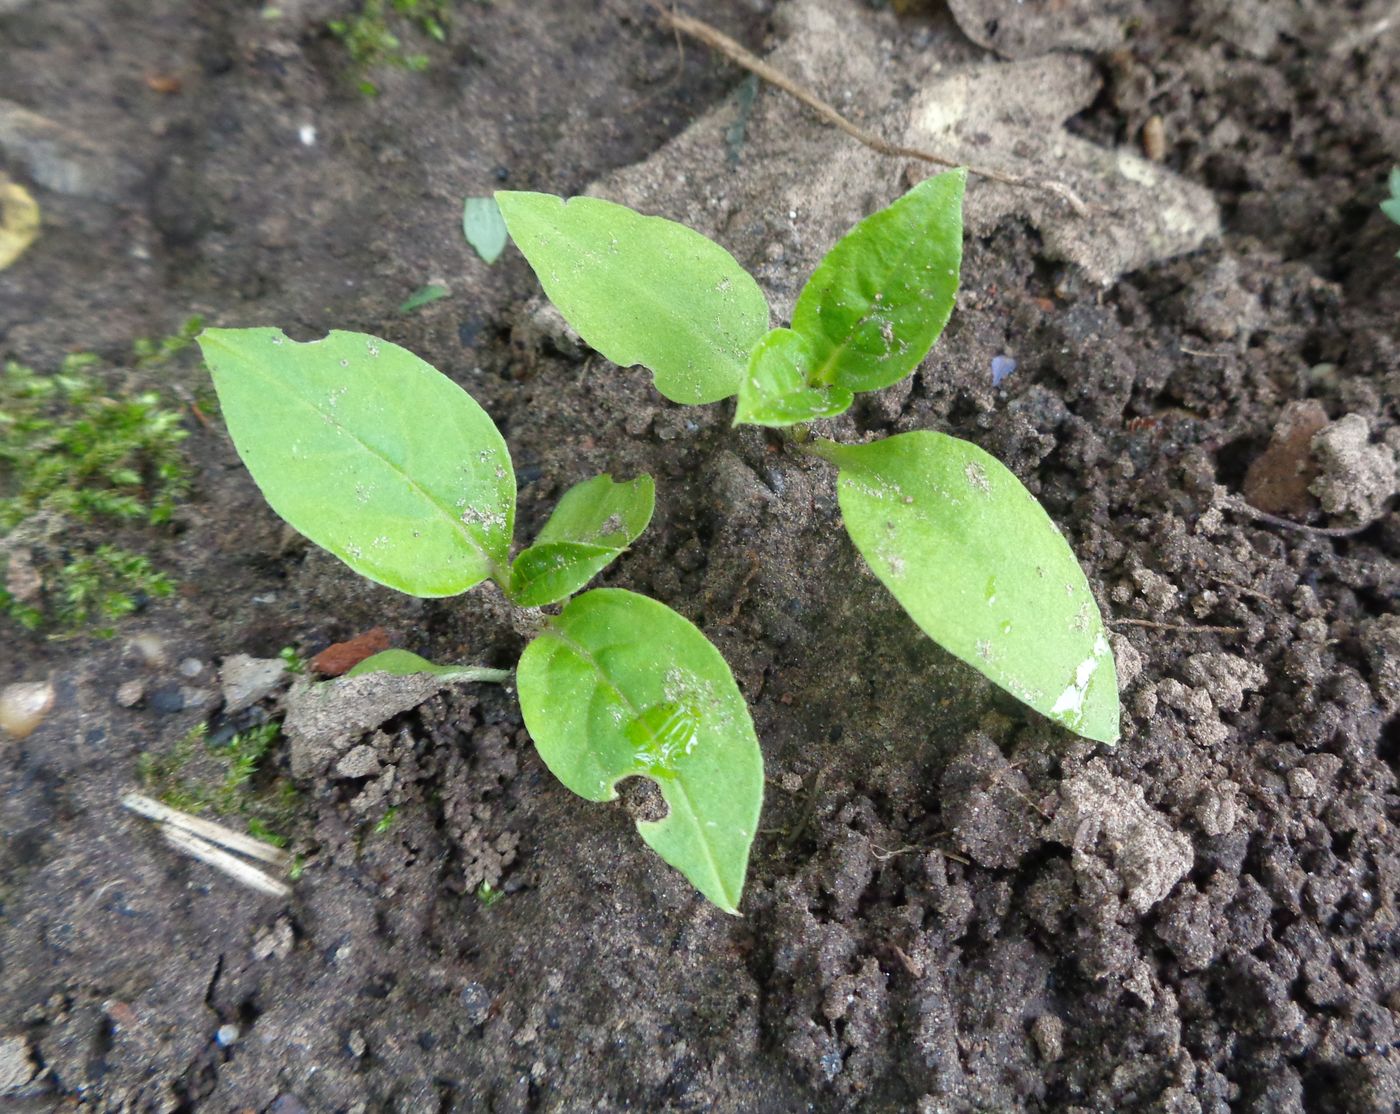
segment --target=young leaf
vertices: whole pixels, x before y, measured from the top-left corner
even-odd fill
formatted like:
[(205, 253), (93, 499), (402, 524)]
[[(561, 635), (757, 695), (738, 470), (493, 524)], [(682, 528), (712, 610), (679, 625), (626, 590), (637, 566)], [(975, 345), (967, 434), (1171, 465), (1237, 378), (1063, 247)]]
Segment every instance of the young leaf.
[(533, 545), (518, 555), (511, 569), (510, 599), (519, 607), (541, 607), (564, 599), (576, 592), (614, 560), (622, 549), (583, 543), (559, 542)]
[(843, 413), (850, 405), (854, 397), (850, 391), (838, 386), (808, 386), (808, 374), (811, 368), (811, 353), (804, 338), (789, 329), (779, 328), (771, 331), (756, 345), (751, 355), (748, 372), (741, 384), (733, 423), (781, 427)]
[(1083, 736), (1110, 744), (1120, 737), (1116, 670), (1098, 608), (1072, 550), (1042, 507), (1006, 467), (975, 445), (943, 434), (919, 430), (859, 446), (821, 445), (813, 450), (839, 466), (839, 500), (847, 530), (870, 567), (919, 626), (938, 643), (1036, 710)]
[(836, 384), (851, 391), (870, 391), (893, 384), (914, 371), (943, 330), (952, 310), (958, 286), (962, 249), (962, 205), (966, 172), (959, 168), (926, 179), (888, 207), (863, 220), (835, 245), (813, 272), (794, 307), (792, 328), (809, 343), (812, 363), (808, 378), (812, 385)]
[(548, 520), (536, 537), (535, 544), (558, 542), (578, 542), (622, 549), (644, 532), (654, 512), (655, 488), (651, 475), (643, 474), (630, 481), (616, 482), (606, 473), (573, 486), (562, 496)]
[(1380, 207), (1386, 216), (1400, 225), (1400, 166), (1396, 166), (1390, 173), (1388, 180), (1388, 184), (1391, 196), (1381, 203)]
[(512, 568), (510, 596), (519, 606), (534, 607), (557, 602), (578, 591), (644, 531), (654, 510), (654, 483), (648, 474), (626, 483), (617, 483), (605, 474), (576, 485), (565, 493), (531, 547), (518, 555)]
[(399, 314), (406, 314), (416, 311), (424, 306), (447, 296), (450, 292), (448, 288), (440, 284), (433, 283), (421, 287), (412, 293), (400, 306), (398, 310)]
[(464, 390), (407, 350), (366, 334), (334, 331), (318, 342), (296, 343), (274, 328), (208, 329), (197, 338), (214, 379), (224, 419), (237, 450), (272, 508), (297, 530), (366, 577), (414, 596), (433, 597), (455, 595), (492, 576), (505, 583), (515, 508), (515, 482), (507, 447), (489, 416)]
[(496, 202), (492, 197), (467, 197), (464, 202), (463, 225), (464, 236), (468, 243), (486, 264), (493, 264), (503, 251), (508, 237), (507, 230)]
[(619, 779), (640, 774), (657, 784), (670, 811), (663, 821), (637, 823), (641, 838), (721, 909), (736, 914), (762, 801), (763, 779), (762, 756), (747, 707), (721, 654), (691, 623), (659, 602), (624, 590), (598, 589), (576, 597), (524, 651), (516, 677), (524, 720), (546, 765), (567, 788), (592, 801), (614, 800)]
[(495, 196), (512, 238), (534, 269), (546, 294), (586, 343), (619, 366), (644, 365), (654, 373), (657, 390), (671, 401), (687, 404), (711, 403), (737, 393), (752, 347), (768, 329), (767, 301), (753, 278), (721, 246), (677, 222), (642, 215), (624, 206), (589, 197), (561, 198), (548, 194), (502, 191)]
[(438, 665), (412, 652), (400, 649), (389, 649), (370, 656), (346, 672), (343, 676), (354, 677), (372, 673), (381, 672), (396, 676), (403, 676), (421, 673), (428, 673), (450, 680), (501, 683), (509, 678), (511, 671), (482, 667), (451, 665)]

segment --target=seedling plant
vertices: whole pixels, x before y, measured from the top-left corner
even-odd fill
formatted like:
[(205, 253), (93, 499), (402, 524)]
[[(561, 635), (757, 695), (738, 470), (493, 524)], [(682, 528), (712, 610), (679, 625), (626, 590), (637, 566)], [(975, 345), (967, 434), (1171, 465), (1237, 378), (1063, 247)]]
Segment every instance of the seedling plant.
[[(538, 632), (524, 651), (515, 676), (523, 717), (543, 760), (564, 785), (587, 800), (614, 800), (618, 781), (636, 775), (655, 781), (669, 810), (664, 819), (637, 823), (643, 839), (722, 910), (737, 912), (762, 800), (763, 761), (748, 709), (722, 656), (694, 625), (659, 601), (619, 588), (580, 590), (644, 532), (655, 506), (652, 478), (593, 477), (566, 492), (533, 542), (512, 558), (516, 489), (509, 453), (493, 422), (464, 391), (410, 352), (369, 335), (340, 332), (304, 345), (262, 328), (206, 331), (200, 339), (234, 443), (272, 507), (299, 531), (371, 580), (420, 597), (447, 597), (492, 580), (515, 606), (537, 615)], [(842, 413), (859, 392), (881, 389), (912, 373), (940, 334), (952, 311), (961, 263), (963, 171), (928, 179), (854, 228), (823, 258), (800, 295), (789, 327), (770, 328), (770, 309), (757, 283), (724, 248), (684, 226), (602, 200), (520, 192), (495, 194), (507, 227), (555, 305), (588, 344), (618, 366), (646, 365), (665, 398), (692, 406), (737, 396), (735, 422), (804, 431), (808, 422)], [(1116, 674), (1099, 610), (1070, 547), (1041, 507), (1006, 467), (974, 445), (938, 432), (919, 430), (859, 445), (798, 436), (796, 446), (838, 468), (838, 496), (847, 530), (871, 569), (926, 634), (1032, 708), (1084, 736), (1110, 744), (1119, 737)]]

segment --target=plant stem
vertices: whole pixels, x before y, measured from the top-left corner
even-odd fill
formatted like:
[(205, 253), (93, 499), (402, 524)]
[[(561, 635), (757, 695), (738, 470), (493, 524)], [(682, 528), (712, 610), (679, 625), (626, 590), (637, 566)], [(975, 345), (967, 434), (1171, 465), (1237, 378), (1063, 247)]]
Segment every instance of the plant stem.
[(453, 680), (474, 683), (505, 683), (512, 676), (513, 670), (484, 667), (464, 667), (454, 667)]

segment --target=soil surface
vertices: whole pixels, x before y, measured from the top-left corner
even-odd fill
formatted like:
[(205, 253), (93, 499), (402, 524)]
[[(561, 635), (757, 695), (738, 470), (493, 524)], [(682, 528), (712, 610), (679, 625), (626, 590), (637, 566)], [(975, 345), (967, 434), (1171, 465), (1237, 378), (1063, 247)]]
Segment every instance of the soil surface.
[[(77, 348), (120, 359), (134, 337), (169, 332), (193, 312), (218, 325), (279, 324), (301, 338), (358, 328), (408, 346), (467, 388), (502, 428), (522, 484), (519, 536), (528, 537), (568, 485), (601, 471), (658, 478), (657, 519), (601, 582), (648, 592), (694, 620), (723, 651), (752, 707), (770, 782), (740, 919), (719, 913), (640, 843), (626, 806), (583, 803), (553, 780), (534, 753), (509, 687), (452, 686), (354, 740), (355, 760), (294, 778), (287, 742), (276, 743), (258, 782), (297, 788), (290, 843), (305, 865), (289, 900), (259, 896), (176, 852), (119, 803), (146, 755), (169, 755), (194, 725), (224, 732), (282, 714), (279, 694), (230, 714), (218, 670), (234, 654), (312, 653), (374, 627), (433, 660), (511, 666), (524, 641), (496, 593), (420, 602), (371, 585), (287, 533), (259, 496), (218, 423), (187, 418), (195, 491), (148, 551), (180, 584), (103, 640), (54, 641), (6, 628), (0, 682), (53, 680), (58, 705), (34, 734), (0, 744), (0, 1103), (13, 1110), (351, 1112), (492, 1110), (1386, 1112), (1400, 1108), (1400, 522), (1393, 501), (1400, 434), (1400, 232), (1376, 208), (1400, 142), (1400, 25), (1389, 1), (868, 4), (858, 0), (715, 0), (696, 12), (796, 74), (857, 119), (896, 138), (948, 73), (1062, 74), (1064, 150), (1140, 160), (1190, 204), (1161, 238), (1148, 208), (1112, 217), (1120, 251), (1092, 250), (1095, 215), (973, 190), (959, 310), (921, 371), (828, 424), (841, 440), (933, 428), (974, 440), (1003, 459), (1041, 499), (1080, 556), (1115, 636), (1125, 734), (1116, 749), (1081, 741), (1026, 711), (923, 638), (844, 540), (830, 470), (756, 430), (731, 430), (729, 405), (687, 409), (664, 402), (641, 369), (615, 369), (553, 325), (517, 252), (488, 269), (461, 240), (461, 199), (506, 186), (619, 197), (715, 234), (756, 274), (781, 315), (832, 236), (927, 172), (868, 152), (767, 87), (748, 110), (742, 70), (662, 29), (643, 3), (462, 4), (425, 72), (381, 71), (370, 99), (325, 24), (348, 6), (314, 0), (278, 4), (0, 0), (0, 166), (35, 192), (47, 222), (31, 251), (0, 276), (0, 354), (46, 369)], [(206, 395), (205, 374), (189, 356), (161, 371), (168, 398)], [(47, 118), (45, 144), (15, 139), (16, 106)], [(411, 314), (397, 306), (429, 281), (451, 294)], [(1002, 106), (1037, 105), (1038, 86), (1023, 84)]]

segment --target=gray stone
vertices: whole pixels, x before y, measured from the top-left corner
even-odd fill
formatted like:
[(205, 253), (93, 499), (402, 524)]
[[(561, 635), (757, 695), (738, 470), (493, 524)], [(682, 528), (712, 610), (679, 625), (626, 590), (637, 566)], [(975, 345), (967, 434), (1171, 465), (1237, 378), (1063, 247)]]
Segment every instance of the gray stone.
[(128, 201), (137, 191), (144, 177), (139, 170), (83, 135), (8, 100), (0, 100), (0, 152), (39, 186), (57, 193), (87, 199), (108, 202)]
[(133, 708), (139, 705), (145, 696), (146, 687), (145, 682), (139, 679), (124, 682), (116, 691), (115, 698), (117, 705), (126, 708)]
[[(766, 61), (844, 106), (861, 105), (860, 125), (888, 140), (1017, 178), (1052, 179), (1073, 191), (1091, 209), (1077, 213), (1058, 191), (969, 176), (964, 220), (969, 236), (985, 235), (1010, 218), (1021, 217), (1040, 231), (1046, 255), (1078, 264), (1092, 281), (1106, 285), (1124, 272), (1194, 250), (1220, 230), (1220, 211), (1210, 191), (1127, 147), (1100, 146), (1067, 130), (1064, 123), (1094, 103), (1102, 83), (1093, 60), (1063, 53), (1024, 61), (949, 67), (936, 50), (894, 66), (867, 7), (844, 0), (796, 0), (773, 13), (781, 43)], [(756, 272), (778, 318), (790, 317), (793, 299), (822, 253), (861, 218), (934, 169), (923, 162), (900, 165), (776, 97), (763, 96), (753, 109), (738, 170), (720, 157), (735, 106), (724, 102), (641, 163), (614, 172), (591, 185), (586, 192), (676, 220), (719, 239)], [(770, 255), (777, 215), (785, 216), (782, 259)]]
[(185, 699), (182, 689), (175, 685), (164, 685), (154, 690), (150, 695), (149, 699), (150, 707), (155, 711), (162, 714), (173, 714), (181, 712), (185, 707)]
[(0, 1096), (12, 1095), (24, 1089), (31, 1081), (36, 1073), (36, 1067), (32, 1060), (28, 1042), (23, 1036), (0, 1037)]
[(469, 982), (462, 987), (459, 997), (467, 1022), (472, 1025), (481, 1025), (488, 1019), (493, 1000), (491, 993), (480, 982)]
[(234, 654), (225, 659), (220, 670), (220, 678), (225, 707), (225, 714), (232, 714), (247, 709), (270, 695), (281, 683), (286, 673), (286, 663), (280, 659), (258, 659), (245, 654)]

